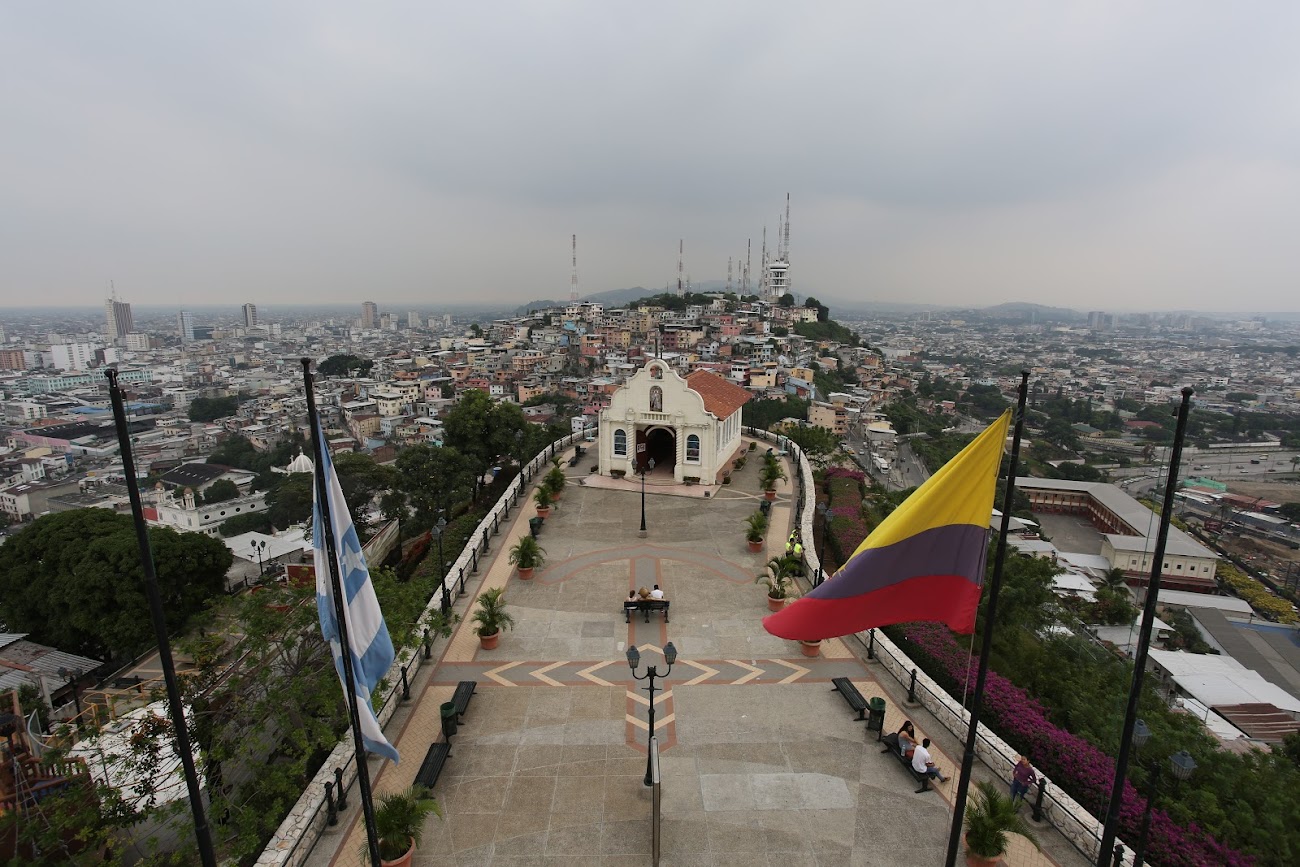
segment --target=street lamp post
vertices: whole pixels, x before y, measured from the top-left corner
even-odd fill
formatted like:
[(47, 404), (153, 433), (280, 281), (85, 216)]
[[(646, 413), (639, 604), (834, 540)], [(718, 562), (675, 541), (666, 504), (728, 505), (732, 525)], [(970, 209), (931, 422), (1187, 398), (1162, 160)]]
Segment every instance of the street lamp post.
[(826, 549), (826, 543), (827, 531), (829, 523), (829, 510), (827, 502), (819, 502), (816, 507), (816, 512), (820, 515), (822, 522), (818, 555), (818, 560), (819, 566), (817, 580), (817, 584), (821, 583), (823, 579), (823, 568), (822, 564)]
[(251, 542), (252, 548), (258, 559), (259, 571), (259, 577), (265, 576), (265, 571), (263, 565), (263, 555), (267, 548), (267, 542), (263, 540), (255, 540)]
[(440, 581), (440, 588), (442, 595), (442, 606), (444, 611), (449, 608), (448, 593), (445, 582), (446, 573), (443, 549), (443, 536), (447, 523), (445, 517), (441, 516), (431, 530), (437, 541), (438, 547), (438, 558)]
[[(1156, 808), (1162, 765), (1158, 762), (1152, 762), (1149, 766), (1149, 782), (1144, 813), (1137, 843), (1134, 850), (1134, 867), (1142, 867), (1148, 839), (1152, 812)], [(1191, 755), (1185, 750), (1176, 753), (1169, 758), (1171, 772), (1176, 781), (1188, 780), (1198, 765)], [(1138, 751), (1151, 738), (1151, 732), (1142, 719), (1135, 720), (1132, 741), (1134, 746)]]
[(645, 501), (645, 478), (648, 472), (654, 469), (655, 463), (654, 458), (647, 458), (642, 464), (640, 473), (642, 481), (641, 488), (641, 512), (640, 533), (643, 538), (647, 532)]
[(640, 663), (640, 654), (635, 645), (629, 647), (626, 653), (629, 666), (635, 680), (648, 680), (648, 686), (643, 688), (649, 695), (649, 723), (647, 747), (647, 766), (643, 783), (646, 787), (653, 785), (651, 769), (651, 754), (650, 745), (655, 735), (655, 692), (662, 691), (662, 687), (655, 687), (655, 678), (660, 677), (665, 678), (670, 675), (677, 654), (676, 647), (669, 641), (663, 648), (663, 655), (668, 667), (663, 673), (658, 672), (656, 665), (647, 666), (646, 675), (637, 675), (636, 670)]

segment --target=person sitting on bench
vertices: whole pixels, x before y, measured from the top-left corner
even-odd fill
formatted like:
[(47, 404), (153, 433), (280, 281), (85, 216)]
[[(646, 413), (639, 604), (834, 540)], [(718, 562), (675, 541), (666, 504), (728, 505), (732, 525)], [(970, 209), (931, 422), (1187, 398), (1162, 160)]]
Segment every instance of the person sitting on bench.
[(911, 757), (917, 745), (913, 724), (908, 720), (903, 723), (898, 732), (897, 738), (899, 751), (902, 756), (907, 757)]
[(915, 773), (936, 778), (941, 782), (946, 782), (949, 778), (942, 773), (932, 760), (928, 748), (931, 741), (926, 737), (920, 745), (916, 746), (913, 753), (912, 768)]
[(658, 584), (655, 584), (649, 595), (651, 599), (660, 600), (665, 599), (665, 594), (660, 588)]

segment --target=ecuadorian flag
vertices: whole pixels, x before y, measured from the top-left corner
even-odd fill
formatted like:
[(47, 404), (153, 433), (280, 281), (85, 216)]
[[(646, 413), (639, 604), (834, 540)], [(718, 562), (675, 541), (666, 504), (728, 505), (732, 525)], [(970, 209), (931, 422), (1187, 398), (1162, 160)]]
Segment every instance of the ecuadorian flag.
[(982, 586), (990, 523), (998, 471), (1011, 416), (1010, 409), (897, 507), (864, 541), (835, 575), (779, 612), (765, 617), (762, 624), (769, 633), (787, 639), (812, 641), (850, 634), (876, 627), (908, 621), (940, 621), (961, 634), (973, 632)]

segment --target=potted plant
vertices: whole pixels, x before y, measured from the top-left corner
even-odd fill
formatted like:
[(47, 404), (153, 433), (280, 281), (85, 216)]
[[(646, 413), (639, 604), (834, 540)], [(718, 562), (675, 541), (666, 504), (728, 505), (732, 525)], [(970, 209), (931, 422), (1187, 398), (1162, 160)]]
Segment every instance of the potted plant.
[(625, 477), (626, 473), (626, 469), (610, 469), (610, 477), (617, 479), (621, 479)]
[(756, 577), (756, 583), (766, 583), (768, 590), (768, 606), (771, 611), (778, 611), (783, 608), (789, 595), (792, 578), (788, 559), (784, 557), (773, 557), (767, 562), (765, 571)]
[(751, 441), (748, 447), (748, 451), (754, 451), (757, 447), (757, 441)]
[(546, 475), (543, 484), (549, 491), (552, 501), (558, 501), (562, 494), (567, 481), (563, 470), (556, 464)]
[(514, 624), (513, 617), (505, 610), (504, 595), (504, 588), (492, 588), (482, 592), (478, 599), (478, 607), (473, 616), (473, 620), (477, 625), (475, 630), (480, 639), (482, 648), (486, 650), (495, 649), (498, 644), (501, 630), (512, 628)]
[(820, 652), (820, 640), (808, 641), (800, 639), (801, 651), (806, 657), (817, 657)]
[(966, 827), (967, 863), (976, 867), (992, 867), (1007, 850), (1009, 845), (1008, 834), (1015, 833), (1024, 837), (1038, 849), (1039, 845), (1029, 826), (1019, 814), (1015, 805), (1009, 797), (988, 781), (976, 781), (976, 790), (965, 812)]
[[(374, 812), (374, 819), (382, 865), (386, 867), (405, 867), (411, 863), (414, 850), (421, 842), (424, 821), (431, 813), (441, 818), (442, 814), (440, 807), (426, 788), (416, 785), (405, 791), (378, 797)], [(368, 851), (363, 858), (369, 859)]]
[(765, 493), (765, 497), (770, 501), (776, 498), (776, 483), (787, 478), (782, 467), (777, 459), (771, 457), (760, 472), (760, 483)]
[(768, 522), (766, 516), (761, 511), (751, 514), (746, 520), (746, 537), (750, 552), (757, 553), (762, 551), (763, 544)]
[(510, 549), (508, 557), (510, 563), (517, 566), (519, 577), (523, 580), (528, 580), (533, 577), (534, 569), (542, 565), (545, 560), (545, 551), (531, 534), (526, 534), (519, 537), (514, 546)]
[(545, 519), (549, 516), (552, 504), (552, 498), (550, 488), (544, 483), (535, 490), (533, 497), (537, 512), (538, 517)]

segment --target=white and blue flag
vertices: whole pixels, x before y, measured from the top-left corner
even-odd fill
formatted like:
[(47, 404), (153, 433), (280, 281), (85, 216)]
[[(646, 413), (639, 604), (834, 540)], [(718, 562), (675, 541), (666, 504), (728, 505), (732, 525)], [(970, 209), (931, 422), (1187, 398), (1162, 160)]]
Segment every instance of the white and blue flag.
[[(344, 609), (349, 640), (362, 739), (367, 751), (398, 761), (398, 753), (385, 737), (371, 706), (370, 693), (388, 671), (394, 659), (394, 649), (376, 597), (358, 537), (322, 432), (319, 436), (319, 454), (322, 461), (328, 503), (342, 586), (346, 599)], [(318, 607), (323, 636), (331, 647), (337, 672), (346, 692), (340, 635), (336, 618), (320, 501), (318, 490), (314, 499), (313, 541)]]

